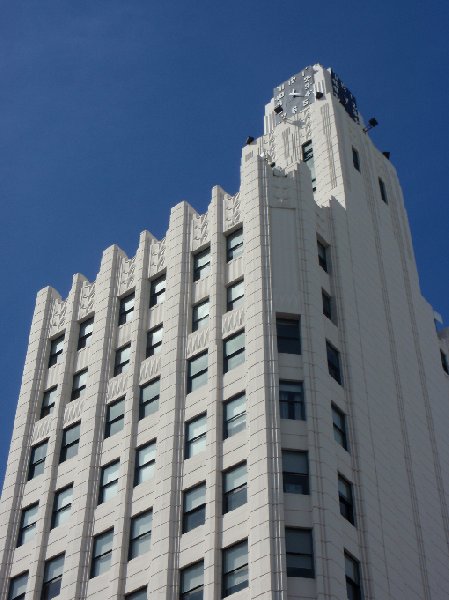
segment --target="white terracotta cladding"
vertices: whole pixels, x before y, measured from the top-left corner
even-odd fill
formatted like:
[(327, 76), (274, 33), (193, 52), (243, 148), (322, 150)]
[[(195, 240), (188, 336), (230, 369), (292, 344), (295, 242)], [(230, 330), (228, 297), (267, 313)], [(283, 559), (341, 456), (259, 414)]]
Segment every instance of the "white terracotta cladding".
[[(346, 598), (344, 552), (350, 553), (360, 564), (364, 598), (375, 600), (446, 600), (449, 588), (449, 459), (447, 435), (449, 424), (448, 377), (441, 367), (440, 350), (448, 351), (447, 335), (435, 333), (432, 310), (421, 296), (406, 213), (395, 170), (329, 93), (309, 107), (300, 120), (281, 125), (243, 149), (240, 192), (232, 197), (216, 186), (207, 213), (199, 216), (186, 202), (172, 208), (168, 232), (161, 242), (143, 231), (136, 255), (129, 260), (116, 245), (106, 249), (95, 283), (78, 274), (65, 301), (51, 287), (38, 292), (0, 507), (0, 600), (6, 600), (10, 579), (28, 570), (27, 600), (40, 599), (46, 558), (66, 553), (60, 600), (95, 598), (121, 600), (128, 593), (147, 585), (149, 599), (174, 600), (180, 597), (180, 569), (204, 559), (204, 599), (221, 599), (221, 549), (248, 538), (249, 587), (231, 596), (237, 600), (340, 600)], [(285, 526), (313, 530), (315, 578), (286, 577)], [(309, 451), (310, 495), (283, 494), (281, 449)], [(248, 503), (222, 516), (222, 471), (245, 460), (248, 466)], [(182, 534), (182, 490), (206, 481), (206, 524)], [(279, 380), (304, 381), (306, 421), (280, 419)], [(151, 551), (127, 561), (131, 517), (151, 508), (153, 512)], [(276, 316), (300, 316), (302, 355), (277, 354)], [(223, 402), (244, 390), (247, 400), (247, 427), (236, 435), (223, 441)], [(104, 575), (89, 579), (94, 536), (114, 527), (111, 567)], [(204, 412), (207, 416), (206, 449), (185, 461), (185, 422)], [(135, 448), (156, 441), (156, 467), (152, 479), (134, 488)], [(223, 338), (245, 329), (245, 363), (223, 374)], [(72, 483), (74, 492), (70, 520), (62, 527), (50, 528), (54, 492)], [(97, 507), (101, 466), (120, 459), (117, 495)], [(208, 383), (187, 394), (187, 359), (208, 350)], [(159, 411), (139, 421), (139, 386), (160, 376)], [(340, 515), (337, 486), (338, 473), (354, 484), (356, 527)], [(63, 428), (78, 422), (82, 425), (77, 457), (58, 464)], [(22, 508), (39, 501), (35, 537), (16, 549)], [(104, 440), (107, 404), (125, 397), (124, 429)], [(347, 414), (349, 453), (335, 442), (332, 424), (331, 404)], [(44, 473), (27, 482), (31, 446), (48, 439)], [(210, 247), (211, 268), (206, 278), (193, 282), (193, 253)], [(329, 376), (326, 355), (326, 339), (340, 351), (343, 386)], [(318, 187), (314, 194), (307, 164), (299, 162), (301, 144), (312, 138)], [(226, 285), (244, 278), (244, 305), (227, 313)], [(192, 304), (209, 298), (209, 326), (192, 333)], [(227, 263), (226, 236), (243, 226), (244, 254)], [(166, 274), (166, 300), (149, 310), (151, 278)], [(147, 330), (163, 325), (162, 352), (145, 359)], [(130, 322), (118, 326), (119, 299), (134, 292), (135, 307)], [(131, 343), (130, 368), (114, 378), (116, 348)], [(70, 401), (74, 372), (88, 368), (87, 388), (82, 398)], [(80, 321), (94, 316), (93, 336), (88, 347), (77, 351)], [(39, 420), (43, 391), (57, 385), (55, 411)], [(50, 341), (65, 333), (62, 360), (48, 369)], [(317, 237), (328, 246), (329, 270), (326, 274), (317, 262)], [(323, 315), (322, 289), (332, 297), (333, 321)], [(388, 205), (380, 198), (378, 177), (386, 183)], [(361, 172), (352, 165), (352, 147), (360, 152)]]

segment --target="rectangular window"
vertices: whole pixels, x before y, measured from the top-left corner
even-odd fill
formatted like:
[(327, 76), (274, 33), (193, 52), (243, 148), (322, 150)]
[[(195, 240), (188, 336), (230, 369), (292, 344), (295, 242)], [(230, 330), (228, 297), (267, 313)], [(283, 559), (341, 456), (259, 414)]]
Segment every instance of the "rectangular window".
[(100, 534), (94, 537), (91, 570), (90, 577), (92, 578), (100, 575), (106, 572), (110, 568), (112, 549), (114, 530), (112, 527), (111, 529)]
[(223, 568), (222, 579), (222, 597), (224, 598), (249, 586), (248, 559), (248, 546), (247, 539), (223, 550), (222, 564)]
[(309, 478), (308, 455), (307, 451), (296, 451), (282, 450), (283, 482), (283, 491), (286, 493), (309, 495)]
[(77, 349), (79, 350), (86, 347), (90, 344), (93, 331), (94, 318), (92, 317), (80, 323), (79, 337)]
[(150, 303), (149, 307), (151, 308), (161, 303), (165, 300), (166, 282), (166, 278), (164, 274), (163, 276), (157, 278), (151, 281), (150, 286)]
[(125, 600), (147, 600), (147, 588), (145, 587), (125, 595)]
[(359, 153), (353, 146), (352, 150), (353, 164), (354, 168), (360, 172), (360, 160)]
[(122, 430), (124, 426), (125, 398), (123, 397), (111, 403), (107, 406), (107, 410), (105, 428), (105, 433), (104, 437), (107, 438)]
[(328, 253), (327, 246), (326, 246), (318, 240), (317, 239), (318, 260), (319, 266), (326, 272), (328, 272)]
[(159, 408), (160, 383), (160, 379), (158, 378), (140, 387), (139, 410), (139, 419), (142, 419), (156, 412)]
[(186, 460), (202, 451), (206, 448), (206, 437), (207, 417), (205, 413), (186, 423), (186, 432), (185, 455)]
[(203, 560), (183, 568), (181, 572), (180, 600), (203, 600), (204, 570), (204, 564)]
[(203, 482), (183, 492), (183, 533), (188, 532), (205, 523), (206, 505), (206, 486), (205, 482)]
[(151, 546), (152, 518), (153, 514), (151, 509), (131, 518), (131, 526), (128, 559), (128, 561), (149, 551)]
[(209, 299), (207, 299), (193, 306), (192, 315), (192, 332), (196, 331), (205, 327), (207, 327), (209, 318)]
[(247, 463), (244, 462), (223, 472), (223, 515), (238, 508), (247, 502)]
[(314, 157), (312, 141), (310, 140), (303, 144), (302, 145), (302, 159), (307, 165), (310, 171), (312, 182), (313, 191), (316, 191), (316, 178), (314, 161)]
[(59, 462), (61, 463), (77, 455), (79, 446), (80, 434), (80, 423), (77, 423), (63, 430), (62, 442), (61, 447), (60, 458)]
[(24, 600), (26, 592), (28, 577), (29, 572), (27, 571), (9, 580), (10, 581), (8, 595), (7, 600)]
[(285, 528), (286, 542), (287, 577), (298, 577), (315, 578), (312, 530), (308, 529)]
[(71, 396), (71, 400), (77, 399), (84, 395), (87, 385), (87, 380), (88, 368), (78, 372), (73, 376), (73, 380)]
[(326, 341), (326, 347), (328, 368), (329, 374), (342, 386), (341, 368), (340, 363), (340, 356), (339, 352), (330, 342)]
[(210, 248), (207, 248), (193, 255), (193, 280), (197, 281), (204, 278), (209, 274), (210, 270)]
[(341, 515), (349, 521), (350, 523), (355, 524), (354, 515), (354, 504), (353, 497), (352, 484), (345, 478), (339, 474), (338, 477), (338, 492), (340, 511)]
[(32, 447), (31, 452), (29, 467), (28, 477), (28, 481), (31, 480), (44, 472), (44, 470), (46, 455), (47, 450), (48, 440), (36, 445)]
[(147, 332), (147, 337), (146, 358), (160, 353), (162, 346), (163, 326), (161, 325)]
[(279, 388), (280, 414), (281, 419), (300, 420), (305, 420), (305, 407), (303, 382), (299, 382), (279, 381)]
[(153, 441), (141, 446), (136, 449), (136, 459), (134, 479), (134, 487), (148, 480), (153, 476), (155, 468), (156, 448), (156, 442)]
[(116, 350), (115, 364), (114, 371), (114, 377), (128, 370), (130, 361), (131, 353), (131, 344), (128, 344)]
[(227, 311), (231, 311), (243, 305), (244, 301), (244, 280), (240, 280), (232, 284), (227, 287)]
[(53, 506), (51, 525), (51, 528), (55, 528), (64, 523), (69, 519), (71, 512), (73, 496), (73, 483), (68, 486), (55, 492)]
[(244, 392), (224, 403), (224, 440), (242, 431), (246, 428), (246, 396)]
[(45, 561), (44, 576), (41, 598), (41, 600), (50, 600), (59, 596), (60, 592), (64, 566), (65, 554), (60, 554), (60, 555)]
[(120, 465), (120, 459), (101, 467), (101, 474), (99, 495), (98, 504), (101, 504), (107, 501), (116, 495), (118, 490), (118, 481)]
[(223, 355), (224, 363), (223, 368), (225, 373), (243, 363), (245, 359), (245, 331), (241, 331), (227, 338), (223, 342)]
[(208, 365), (208, 352), (206, 351), (187, 360), (187, 393), (194, 391), (203, 385), (207, 383)]
[(332, 320), (332, 303), (331, 296), (327, 294), (323, 289), (322, 292), (322, 301), (323, 313), (328, 319)]
[(295, 318), (289, 319), (277, 317), (276, 321), (277, 333), (277, 345), (279, 353), (296, 354), (301, 354), (300, 325), (300, 318)]
[(42, 402), (40, 416), (41, 419), (45, 417), (53, 412), (56, 400), (57, 390), (57, 385), (44, 392)]
[(48, 366), (50, 367), (58, 363), (62, 354), (65, 336), (64, 334), (51, 341), (49, 361)]
[(388, 204), (388, 198), (384, 181), (379, 177), (378, 179), (381, 198), (382, 199), (384, 203)]
[(444, 371), (448, 374), (449, 374), (449, 368), (447, 356), (444, 352), (440, 350), (441, 362), (442, 367)]
[(135, 296), (134, 292), (120, 299), (119, 314), (119, 319), (118, 324), (123, 325), (131, 320), (134, 309), (135, 300)]
[(36, 525), (39, 502), (33, 504), (22, 510), (21, 516), (21, 520), (18, 538), (17, 543), (17, 547), (21, 546), (33, 538), (35, 534), (36, 529)]
[(228, 235), (226, 239), (227, 243), (227, 260), (228, 262), (234, 259), (243, 254), (243, 229), (241, 228)]
[(346, 450), (348, 450), (347, 434), (346, 423), (346, 417), (344, 413), (332, 403), (332, 413), (333, 427), (334, 437), (335, 441), (339, 444)]
[(362, 600), (362, 593), (360, 577), (360, 566), (358, 561), (352, 557), (349, 553), (345, 552), (345, 575), (347, 596), (348, 600)]

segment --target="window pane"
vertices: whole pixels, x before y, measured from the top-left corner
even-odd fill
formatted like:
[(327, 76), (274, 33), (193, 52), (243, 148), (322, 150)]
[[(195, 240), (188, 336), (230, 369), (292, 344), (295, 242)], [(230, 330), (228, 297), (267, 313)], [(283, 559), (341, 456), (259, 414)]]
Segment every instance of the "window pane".
[(203, 577), (204, 565), (203, 560), (182, 570), (181, 577), (181, 592), (185, 593), (198, 587), (203, 585)]
[(295, 451), (282, 451), (282, 458), (283, 470), (288, 472), (295, 473), (299, 473), (308, 474), (308, 463), (307, 452)]
[(141, 398), (142, 402), (149, 402), (155, 399), (159, 396), (160, 392), (160, 379), (157, 379), (141, 387)]
[(47, 446), (48, 442), (47, 441), (35, 446), (32, 450), (32, 454), (33, 462), (35, 463), (46, 458)]
[(184, 495), (184, 511), (190, 511), (205, 503), (206, 488), (205, 484), (203, 484), (191, 489), (186, 491)]
[(116, 462), (111, 464), (103, 468), (102, 477), (102, 484), (105, 485), (114, 481), (117, 479), (120, 465), (119, 461)]
[(208, 365), (208, 356), (206, 352), (202, 354), (189, 360), (189, 368), (190, 376), (194, 377), (199, 372), (207, 369)]
[(137, 459), (138, 461), (138, 465), (141, 466), (155, 459), (156, 455), (156, 444), (153, 442), (138, 449), (138, 455)]
[(245, 541), (229, 548), (224, 551), (224, 559), (223, 563), (224, 573), (228, 573), (241, 567), (247, 564), (248, 560), (248, 550), (247, 541)]
[(96, 558), (93, 563), (92, 573), (91, 576), (93, 577), (98, 576), (104, 573), (109, 569), (111, 560), (111, 553), (106, 554), (106, 555)]
[(148, 589), (144, 588), (136, 591), (126, 595), (124, 600), (147, 600), (147, 590)]
[(80, 425), (79, 423), (75, 425), (64, 430), (64, 444), (67, 445), (71, 444), (79, 440), (80, 436)]
[(246, 484), (247, 480), (247, 467), (246, 463), (224, 473), (224, 491), (226, 492), (230, 490), (241, 486)]
[(23, 510), (22, 515), (22, 527), (26, 527), (31, 524), (36, 522), (36, 518), (39, 506), (38, 502), (36, 504), (29, 507)]
[(187, 426), (187, 437), (189, 441), (202, 435), (206, 432), (207, 421), (206, 420), (206, 414), (204, 416), (189, 422)]
[(26, 593), (27, 584), (28, 578), (28, 571), (11, 579), (9, 589), (8, 600), (14, 600), (20, 597)]
[(131, 534), (132, 538), (138, 537), (145, 533), (151, 532), (152, 524), (152, 511), (147, 511), (147, 512), (132, 518), (131, 529)]
[(44, 582), (47, 582), (57, 577), (62, 576), (63, 572), (65, 555), (64, 554), (47, 561), (46, 560), (44, 578)]
[(112, 550), (113, 536), (113, 529), (106, 532), (95, 537), (94, 544), (94, 551), (93, 553), (94, 557), (98, 557), (103, 554)]
[(117, 401), (109, 405), (108, 406), (108, 421), (111, 421), (119, 417), (124, 415), (125, 400), (124, 398), (122, 399)]
[(56, 507), (59, 509), (66, 506), (71, 504), (73, 496), (73, 486), (71, 486), (57, 493), (56, 498)]
[(229, 356), (240, 350), (244, 348), (245, 340), (244, 332), (242, 332), (225, 340), (225, 352), (226, 356)]
[(300, 331), (300, 323), (299, 319), (287, 319), (277, 318), (276, 322), (277, 328), (277, 344), (279, 353), (301, 354)]
[(206, 446), (206, 439), (205, 435), (195, 440), (194, 440), (189, 443), (189, 448), (188, 457), (191, 457), (195, 455), (204, 450), (205, 450)]
[(120, 362), (122, 363), (129, 360), (130, 358), (131, 349), (130, 346), (127, 346), (118, 351), (118, 353), (120, 358)]
[(285, 530), (286, 540), (286, 548), (287, 552), (291, 552), (305, 554), (312, 554), (313, 550), (312, 537), (310, 530), (293, 529), (288, 528)]

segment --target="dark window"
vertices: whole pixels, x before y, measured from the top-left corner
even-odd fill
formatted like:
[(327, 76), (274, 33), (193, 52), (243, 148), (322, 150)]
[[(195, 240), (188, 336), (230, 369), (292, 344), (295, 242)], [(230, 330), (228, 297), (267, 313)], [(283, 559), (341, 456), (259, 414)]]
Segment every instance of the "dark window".
[(449, 374), (449, 369), (447, 356), (444, 352), (440, 350), (441, 362), (443, 370), (448, 374)]
[(206, 505), (206, 486), (204, 482), (184, 491), (183, 496), (183, 533), (188, 532), (197, 527), (205, 523)]
[(286, 538), (286, 551), (287, 573), (287, 577), (299, 577), (314, 578), (314, 564), (313, 545), (312, 530), (304, 529), (286, 528), (285, 532)]
[(120, 299), (119, 316), (119, 325), (125, 324), (131, 320), (133, 311), (134, 311), (135, 296), (134, 292)]
[(92, 317), (80, 323), (79, 337), (78, 341), (78, 345), (77, 349), (79, 350), (86, 347), (90, 344), (93, 331), (94, 318)]
[(57, 386), (55, 386), (44, 392), (43, 397), (41, 408), (40, 418), (43, 418), (52, 413), (55, 405), (57, 390)]
[(319, 266), (326, 272), (328, 272), (328, 253), (327, 248), (324, 244), (317, 240), (318, 260)]
[(339, 352), (330, 342), (326, 341), (326, 346), (328, 369), (329, 373), (340, 385), (342, 384), (341, 371), (340, 360), (340, 356)]
[(300, 319), (298, 318), (288, 319), (277, 317), (276, 321), (277, 331), (277, 345), (279, 353), (296, 354), (301, 354), (300, 325)]
[(381, 198), (384, 203), (388, 204), (388, 198), (384, 181), (380, 178), (378, 179)]
[(353, 146), (352, 150), (353, 164), (354, 168), (360, 172), (360, 160), (359, 153)]
[(136, 557), (141, 555), (150, 550), (151, 544), (152, 518), (152, 509), (135, 516), (131, 520), (131, 525), (129, 549), (128, 556), (128, 560), (131, 560)]
[(100, 504), (107, 501), (116, 495), (118, 490), (118, 480), (120, 464), (120, 459), (101, 467), (101, 475), (99, 495), (98, 504)]
[(243, 305), (244, 299), (244, 280), (240, 280), (227, 287), (227, 310), (231, 311)]
[(323, 313), (328, 319), (332, 320), (332, 303), (331, 296), (327, 294), (323, 289), (322, 292), (322, 299)]
[(71, 396), (71, 400), (79, 399), (85, 393), (82, 393), (86, 390), (87, 384), (87, 380), (88, 368), (78, 372), (73, 376), (73, 380)]
[(17, 543), (17, 547), (21, 546), (30, 540), (34, 537), (36, 528), (36, 524), (39, 502), (33, 504), (22, 510), (20, 528)]
[(69, 519), (71, 511), (73, 495), (73, 483), (68, 486), (55, 492), (53, 506), (51, 528), (55, 528), (64, 523)]
[(29, 465), (28, 480), (31, 480), (44, 472), (45, 461), (46, 455), (47, 450), (48, 440), (38, 444), (31, 449), (30, 463)]
[(161, 325), (147, 332), (147, 339), (146, 356), (147, 358), (154, 355), (161, 353), (163, 330), (163, 326)]
[(208, 366), (208, 351), (204, 352), (187, 360), (187, 394), (199, 388), (207, 382)]
[(65, 429), (63, 432), (60, 456), (59, 462), (61, 463), (77, 455), (78, 451), (80, 436), (80, 423), (77, 423)]
[(223, 515), (238, 508), (247, 502), (247, 464), (244, 462), (223, 472)]
[(125, 398), (121, 398), (107, 405), (107, 410), (105, 428), (105, 438), (107, 438), (122, 430), (124, 426)]
[(206, 414), (203, 414), (186, 423), (186, 433), (185, 454), (185, 458), (190, 458), (205, 449), (206, 445), (206, 433), (207, 419)]
[(243, 363), (245, 359), (245, 335), (244, 331), (240, 331), (224, 340), (223, 343), (224, 373), (225, 373)]
[(203, 600), (204, 561), (200, 561), (181, 570), (181, 581), (180, 600)]
[(65, 335), (64, 334), (51, 341), (50, 353), (48, 366), (50, 367), (54, 365), (59, 362), (60, 358), (58, 358), (62, 355)]
[(283, 450), (282, 453), (283, 479), (283, 489), (285, 493), (305, 494), (305, 495), (309, 494), (309, 478), (308, 457), (308, 453), (304, 451), (293, 451)]
[(156, 448), (156, 442), (153, 441), (141, 446), (136, 449), (136, 458), (134, 482), (134, 486), (138, 485), (149, 479), (153, 476), (155, 468)]
[(208, 325), (209, 315), (209, 299), (206, 300), (193, 306), (192, 315), (192, 331), (196, 331), (205, 327)]
[(159, 406), (160, 384), (160, 379), (158, 378), (140, 387), (139, 414), (139, 419), (142, 419), (152, 414), (158, 410)]
[(116, 350), (115, 364), (114, 371), (114, 377), (122, 373), (127, 371), (129, 367), (131, 352), (131, 344), (128, 344)]
[(166, 279), (165, 275), (157, 278), (151, 281), (150, 288), (150, 308), (158, 304), (162, 303), (165, 299), (166, 283)]
[(45, 560), (44, 577), (41, 598), (41, 600), (50, 600), (59, 596), (61, 587), (64, 565), (65, 554), (62, 554), (46, 561)]
[(93, 548), (93, 552), (90, 577), (92, 578), (102, 574), (110, 568), (112, 549), (114, 530), (112, 527), (111, 529), (94, 537)]
[(362, 594), (360, 578), (360, 567), (359, 562), (346, 552), (345, 553), (345, 576), (346, 582), (347, 600), (362, 600)]
[(279, 388), (280, 414), (282, 419), (301, 420), (305, 420), (305, 407), (303, 383), (299, 382), (279, 381)]
[(348, 450), (347, 434), (346, 425), (346, 417), (342, 411), (333, 404), (332, 407), (332, 413), (333, 425), (334, 439), (346, 450)]
[(243, 393), (224, 403), (224, 439), (233, 436), (246, 428), (246, 395)]
[(147, 588), (145, 587), (125, 595), (125, 600), (147, 600)]
[(339, 474), (338, 477), (338, 492), (340, 511), (341, 515), (347, 519), (350, 523), (355, 524), (354, 515), (354, 504), (353, 497), (352, 484), (345, 478)]
[(241, 228), (228, 235), (226, 239), (227, 243), (227, 260), (228, 262), (234, 259), (243, 254), (243, 229)]
[(302, 145), (302, 159), (307, 165), (310, 171), (312, 182), (313, 191), (316, 191), (316, 178), (314, 160), (313, 148), (311, 139)]
[(210, 270), (210, 249), (206, 247), (206, 249), (193, 255), (193, 280), (197, 281), (204, 278), (209, 274)]
[(247, 539), (223, 550), (223, 556), (222, 563), (223, 567), (222, 582), (222, 596), (223, 598), (248, 587), (249, 583), (248, 570), (248, 546)]
[(7, 600), (24, 600), (26, 592), (27, 585), (28, 579), (28, 570), (10, 580), (8, 595)]

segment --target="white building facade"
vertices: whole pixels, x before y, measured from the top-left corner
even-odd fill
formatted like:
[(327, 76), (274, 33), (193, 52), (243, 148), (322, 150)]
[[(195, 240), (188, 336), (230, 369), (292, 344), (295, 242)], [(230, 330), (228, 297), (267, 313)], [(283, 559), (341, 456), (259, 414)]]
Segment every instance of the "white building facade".
[(162, 241), (143, 231), (135, 257), (129, 259), (116, 245), (105, 250), (95, 283), (77, 274), (66, 301), (51, 287), (38, 292), (0, 508), (0, 599), (216, 600), (230, 596), (235, 600), (446, 600), (449, 596), (449, 415), (448, 334), (435, 331), (433, 311), (421, 295), (407, 218), (395, 169), (365, 133), (353, 96), (332, 72), (314, 64), (279, 86), (266, 110), (264, 135), (243, 148), (240, 191), (233, 197), (216, 186), (207, 213), (199, 216), (185, 201), (172, 208), (167, 236)]

